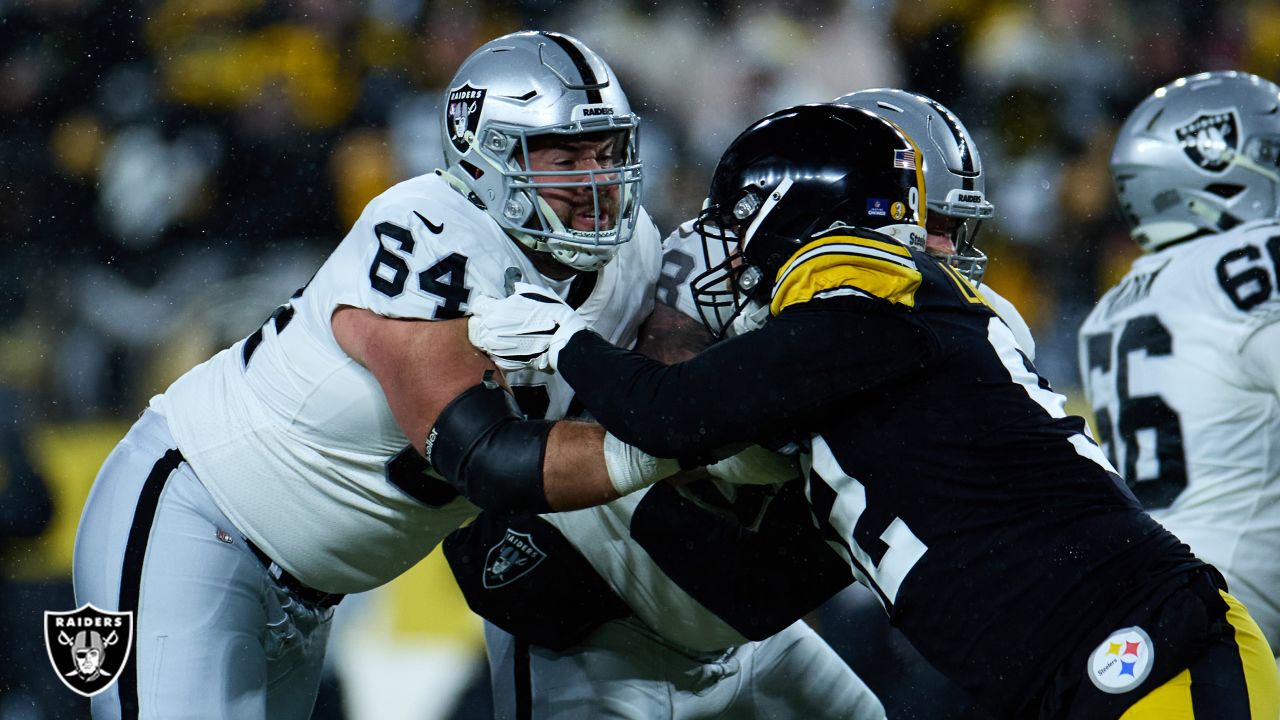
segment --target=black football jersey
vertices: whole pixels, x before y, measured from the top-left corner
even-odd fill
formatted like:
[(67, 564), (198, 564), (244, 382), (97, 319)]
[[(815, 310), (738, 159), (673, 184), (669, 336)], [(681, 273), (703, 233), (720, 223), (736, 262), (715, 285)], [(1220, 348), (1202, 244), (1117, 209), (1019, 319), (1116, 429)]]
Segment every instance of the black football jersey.
[(1065, 402), (1036, 371), (1002, 321), (961, 276), (928, 256), (912, 251), (920, 285), (892, 303), (862, 291), (829, 293), (786, 307), (761, 329), (724, 342), (688, 362), (667, 367), (615, 348), (589, 333), (578, 333), (560, 354), (560, 370), (591, 414), (617, 436), (655, 455), (700, 460), (716, 456), (718, 448), (743, 440), (771, 444), (793, 439), (806, 447), (807, 499), (827, 545), (881, 600), (895, 623), (931, 663), (1001, 716), (1035, 704), (1039, 691), (1076, 647), (1101, 641), (1108, 621), (1133, 608), (1166, 579), (1201, 565), (1183, 545), (1145, 514), (1090, 436), (1084, 421), (1063, 411)]

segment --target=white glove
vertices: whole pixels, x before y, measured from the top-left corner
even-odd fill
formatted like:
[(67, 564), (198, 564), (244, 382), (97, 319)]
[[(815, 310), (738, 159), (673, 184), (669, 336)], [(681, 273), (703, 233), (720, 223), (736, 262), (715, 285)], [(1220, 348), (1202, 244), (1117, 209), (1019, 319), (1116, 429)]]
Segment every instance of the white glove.
[(472, 315), (468, 323), (468, 336), (471, 343), (489, 355), (496, 365), (504, 371), (522, 370), (529, 367), (546, 372), (554, 372), (559, 352), (575, 333), (587, 328), (587, 323), (551, 291), (528, 283), (515, 282), (510, 297), (499, 299), (479, 295), (469, 302)]
[(679, 462), (673, 459), (660, 459), (622, 441), (610, 433), (606, 433), (603, 446), (606, 466), (611, 483), (621, 497), (649, 486), (656, 482), (679, 472)]
[(745, 308), (735, 317), (727, 334), (733, 336), (741, 335), (764, 326), (771, 316), (770, 306), (753, 300), (748, 300)]
[(801, 476), (801, 471), (795, 459), (774, 452), (759, 446), (753, 445), (730, 457), (706, 467), (707, 472), (716, 478), (735, 485), (743, 485), (754, 484), (759, 485), (781, 483)]

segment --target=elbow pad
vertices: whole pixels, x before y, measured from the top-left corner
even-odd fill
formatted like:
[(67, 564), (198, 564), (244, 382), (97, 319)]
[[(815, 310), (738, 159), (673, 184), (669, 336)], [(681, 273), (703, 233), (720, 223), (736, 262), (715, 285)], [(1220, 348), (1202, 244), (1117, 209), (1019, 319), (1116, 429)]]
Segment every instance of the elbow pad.
[(427, 437), (424, 453), (429, 464), (466, 498), (482, 509), (510, 513), (542, 513), (551, 511), (544, 490), (543, 466), (548, 436), (554, 421), (526, 420), (511, 394), (489, 379), (488, 373), (485, 381), (465, 391), (444, 408)]

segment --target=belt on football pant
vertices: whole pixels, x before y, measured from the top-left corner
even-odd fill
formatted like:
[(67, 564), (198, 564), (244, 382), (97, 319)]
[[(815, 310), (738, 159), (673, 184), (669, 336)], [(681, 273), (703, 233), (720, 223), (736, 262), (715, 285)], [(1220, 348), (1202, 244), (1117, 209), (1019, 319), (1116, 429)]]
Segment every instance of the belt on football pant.
[(274, 579), (291, 593), (299, 600), (323, 608), (328, 608), (336, 605), (346, 596), (342, 593), (330, 593), (318, 590), (307, 585), (294, 576), (274, 561), (263, 551), (250, 540), (245, 538), (246, 545)]

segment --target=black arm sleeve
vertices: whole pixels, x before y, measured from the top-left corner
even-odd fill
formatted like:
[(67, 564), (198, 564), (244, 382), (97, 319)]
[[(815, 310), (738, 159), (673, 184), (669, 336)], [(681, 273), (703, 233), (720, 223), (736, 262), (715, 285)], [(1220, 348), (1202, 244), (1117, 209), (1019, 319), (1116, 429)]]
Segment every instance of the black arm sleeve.
[(425, 452), (427, 462), (466, 498), (483, 509), (506, 513), (540, 513), (552, 511), (545, 494), (543, 468), (547, 440), (553, 421), (525, 419), (511, 394), (490, 380), (487, 374), (485, 381), (465, 391), (443, 409), (427, 438)]
[(811, 302), (791, 308), (760, 329), (720, 343), (690, 361), (668, 366), (612, 345), (592, 332), (578, 332), (559, 354), (558, 369), (593, 417), (619, 438), (655, 456), (674, 458), (704, 457), (717, 448), (740, 441), (760, 442), (811, 426), (815, 414), (849, 400), (851, 396), (916, 371), (932, 362), (940, 353), (936, 337), (905, 308), (870, 299), (845, 297)]

